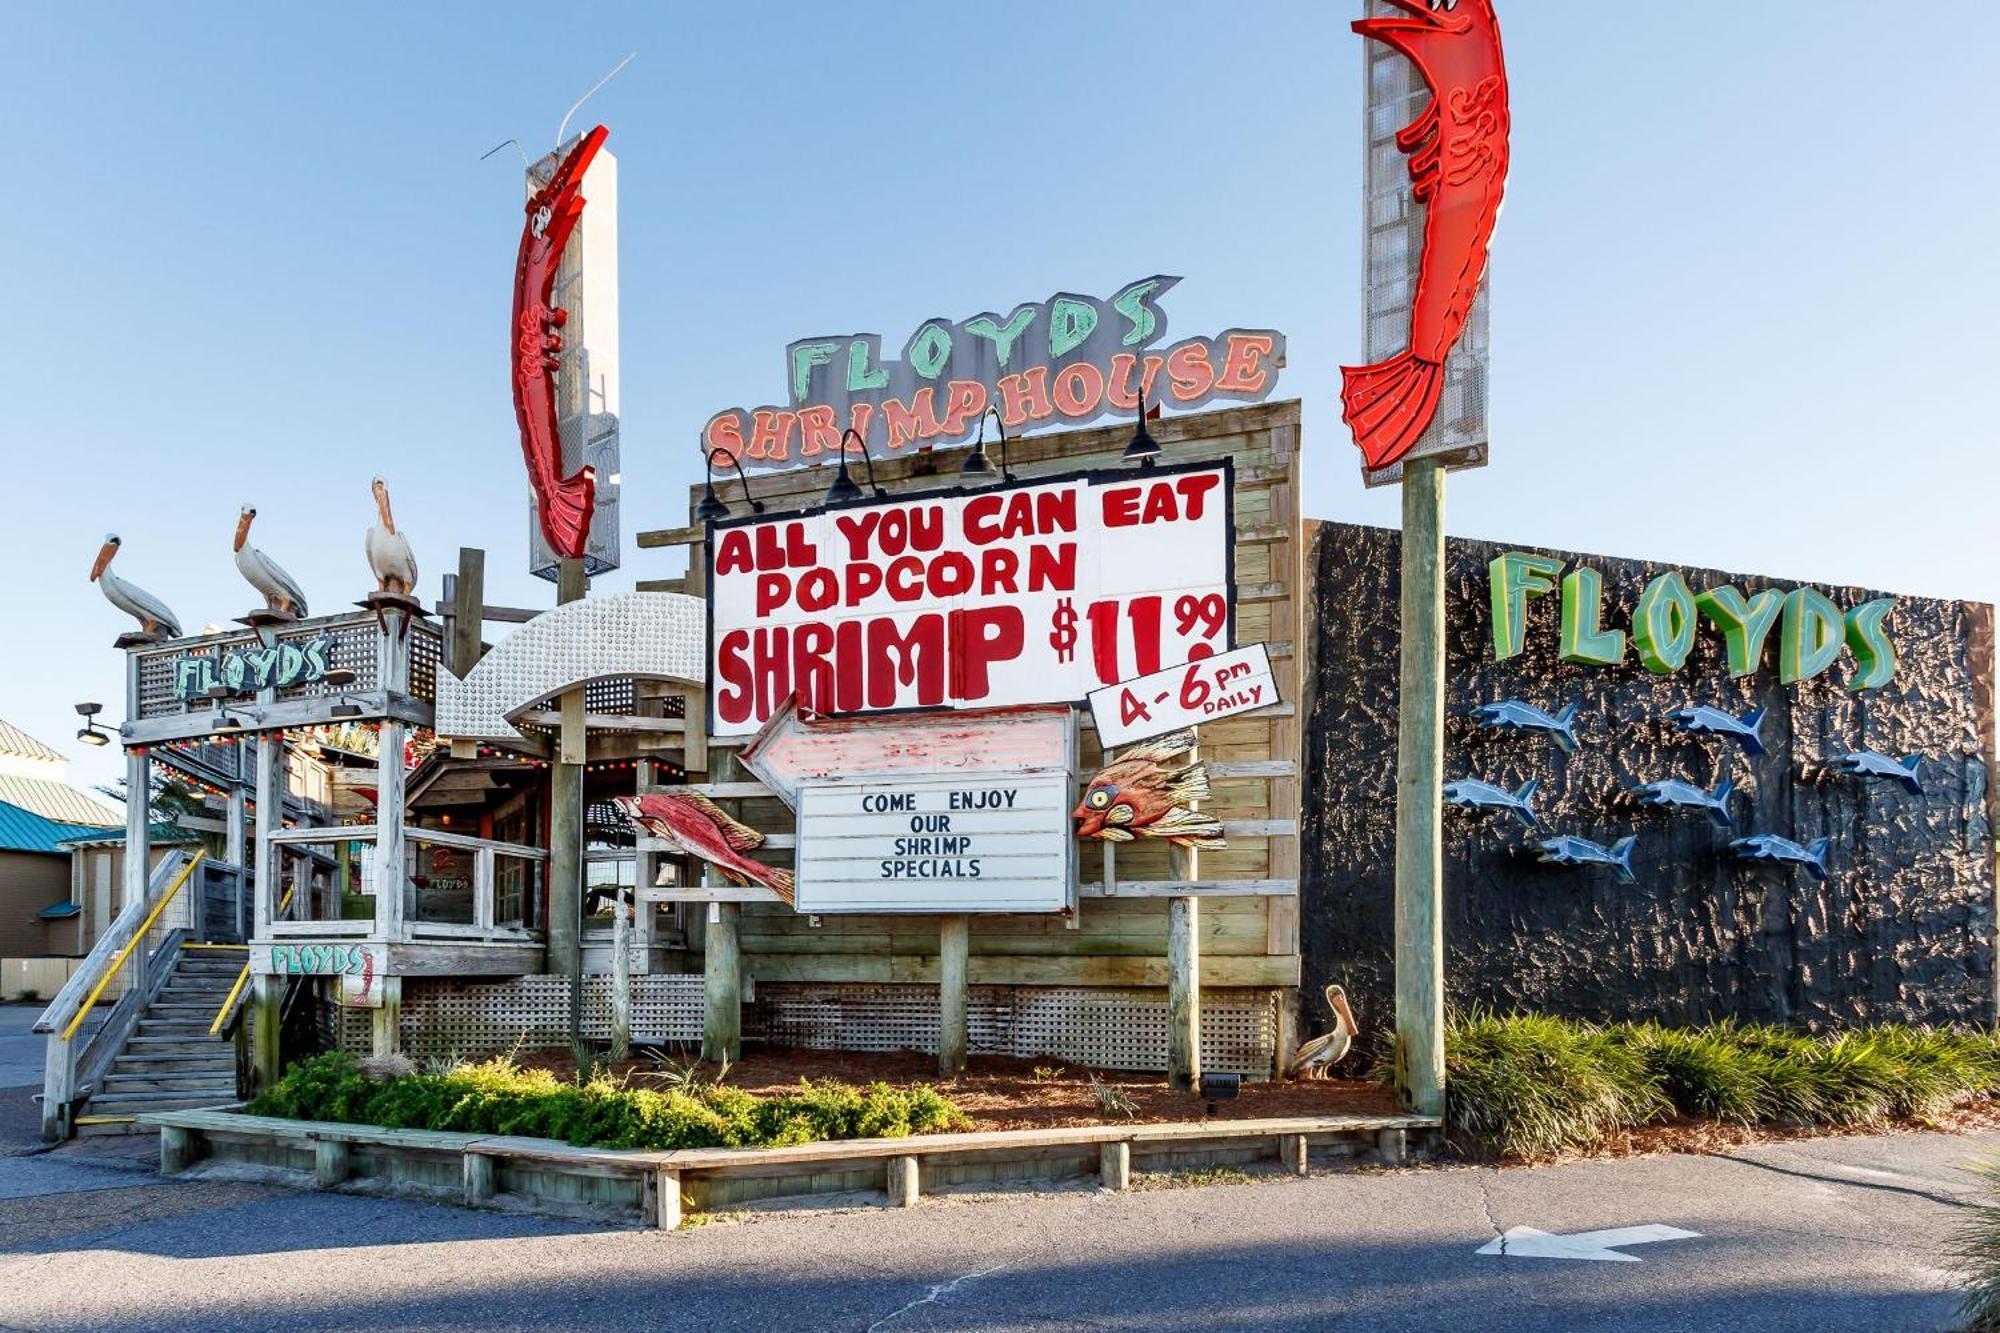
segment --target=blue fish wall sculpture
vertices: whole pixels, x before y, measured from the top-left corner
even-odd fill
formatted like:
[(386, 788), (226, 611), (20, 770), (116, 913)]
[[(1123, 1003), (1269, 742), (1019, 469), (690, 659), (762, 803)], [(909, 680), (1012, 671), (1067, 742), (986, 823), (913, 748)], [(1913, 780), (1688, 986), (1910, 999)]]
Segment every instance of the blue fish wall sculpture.
[(1445, 803), (1479, 811), (1503, 810), (1514, 814), (1526, 827), (1533, 828), (1538, 820), (1529, 803), (1538, 783), (1537, 779), (1531, 778), (1516, 791), (1510, 792), (1499, 786), (1475, 779), (1468, 778), (1446, 784), (1443, 790)]
[(1757, 757), (1767, 753), (1758, 730), (1766, 712), (1761, 708), (1753, 708), (1739, 718), (1721, 709), (1706, 705), (1696, 705), (1672, 710), (1666, 716), (1688, 732), (1720, 735), (1735, 740), (1747, 755)]
[(1573, 702), (1556, 715), (1519, 700), (1504, 700), (1479, 706), (1472, 711), (1481, 726), (1500, 730), (1537, 731), (1547, 734), (1566, 752), (1574, 752), (1576, 741), (1572, 726), (1578, 707)]
[(1911, 795), (1922, 795), (1923, 788), (1917, 775), (1922, 756), (1910, 755), (1898, 760), (1874, 751), (1863, 750), (1836, 757), (1830, 766), (1838, 772), (1859, 777), (1888, 779), (1902, 785)]
[(1619, 882), (1629, 884), (1637, 881), (1631, 867), (1631, 855), (1637, 839), (1633, 836), (1622, 837), (1610, 848), (1573, 836), (1561, 836), (1538, 843), (1542, 854), (1538, 858), (1539, 862), (1566, 865), (1585, 865), (1600, 864), (1610, 866)]
[(1831, 840), (1826, 837), (1817, 838), (1805, 846), (1776, 834), (1758, 834), (1733, 840), (1729, 844), (1739, 858), (1802, 865), (1817, 881), (1825, 882), (1830, 878), (1826, 857)]
[(1712, 792), (1706, 792), (1698, 786), (1678, 779), (1666, 779), (1641, 785), (1633, 789), (1633, 795), (1643, 804), (1665, 807), (1684, 807), (1704, 810), (1712, 822), (1725, 831), (1734, 827), (1729, 804), (1734, 793), (1733, 782), (1725, 778)]

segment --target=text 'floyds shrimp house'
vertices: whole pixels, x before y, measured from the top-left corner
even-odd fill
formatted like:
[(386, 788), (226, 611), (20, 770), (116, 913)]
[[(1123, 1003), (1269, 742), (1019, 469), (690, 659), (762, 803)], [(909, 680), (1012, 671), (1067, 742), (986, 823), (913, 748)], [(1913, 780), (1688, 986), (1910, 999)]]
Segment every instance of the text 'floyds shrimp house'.
[(879, 334), (805, 338), (787, 346), (785, 357), (790, 400), (786, 405), (723, 409), (709, 418), (702, 436), (705, 450), (723, 449), (752, 469), (812, 463), (838, 451), (849, 429), (880, 453), (969, 440), (989, 409), (1009, 432), (1087, 422), (1153, 405), (1189, 410), (1216, 400), (1257, 401), (1269, 395), (1284, 361), (1284, 338), (1274, 330), (1233, 330), (1167, 342), (1167, 314), (1159, 302), (1180, 278), (1155, 276), (1127, 284), (1107, 299), (1067, 293), (1015, 308), (1005, 316), (989, 312), (959, 320), (927, 319), (908, 337), (899, 359), (883, 360)]

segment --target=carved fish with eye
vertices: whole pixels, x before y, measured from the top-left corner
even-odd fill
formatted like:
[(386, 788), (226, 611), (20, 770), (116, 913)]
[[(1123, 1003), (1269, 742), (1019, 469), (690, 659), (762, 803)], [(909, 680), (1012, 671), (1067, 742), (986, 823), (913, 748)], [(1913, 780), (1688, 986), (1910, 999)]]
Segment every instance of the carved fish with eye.
[(1166, 760), (1189, 752), (1195, 745), (1195, 733), (1189, 728), (1127, 750), (1092, 780), (1074, 811), (1078, 837), (1111, 842), (1128, 842), (1140, 838), (1162, 839), (1190, 848), (1220, 850), (1227, 846), (1220, 821), (1190, 807), (1211, 797), (1206, 767), (1198, 763), (1170, 769), (1163, 766)]

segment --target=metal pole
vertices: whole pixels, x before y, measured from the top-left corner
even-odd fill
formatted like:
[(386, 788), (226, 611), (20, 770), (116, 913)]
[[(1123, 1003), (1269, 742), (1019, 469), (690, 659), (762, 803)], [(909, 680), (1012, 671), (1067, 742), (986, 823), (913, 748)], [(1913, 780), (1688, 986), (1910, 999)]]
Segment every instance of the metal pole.
[(1395, 870), (1396, 1070), (1404, 1100), (1419, 1114), (1438, 1115), (1445, 1109), (1441, 827), (1444, 687), (1444, 468), (1436, 460), (1417, 460), (1404, 466), (1401, 574), (1401, 666), (1398, 731), (1397, 829)]

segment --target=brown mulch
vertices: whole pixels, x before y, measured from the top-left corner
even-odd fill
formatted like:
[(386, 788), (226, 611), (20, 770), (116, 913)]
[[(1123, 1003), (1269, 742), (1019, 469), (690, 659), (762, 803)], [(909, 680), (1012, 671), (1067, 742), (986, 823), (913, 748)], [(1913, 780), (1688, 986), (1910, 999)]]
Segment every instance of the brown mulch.
[[(800, 1079), (867, 1084), (879, 1081), (895, 1086), (930, 1084), (946, 1095), (980, 1130), (1074, 1127), (1110, 1123), (1152, 1123), (1207, 1119), (1207, 1106), (1197, 1095), (1172, 1091), (1158, 1075), (1092, 1070), (1051, 1059), (1033, 1060), (972, 1056), (965, 1074), (953, 1080), (938, 1076), (934, 1056), (912, 1052), (866, 1053), (795, 1049), (758, 1049), (728, 1067), (725, 1084), (760, 1095), (796, 1090)], [(1214, 1120), (1229, 1120), (1302, 1115), (1398, 1113), (1400, 1107), (1392, 1088), (1372, 1081), (1331, 1079), (1282, 1083), (1243, 1081), (1239, 1098), (1216, 1102)], [(519, 1055), (521, 1064), (570, 1075), (576, 1067), (567, 1051), (547, 1050)], [(613, 1073), (642, 1088), (658, 1077), (658, 1067), (649, 1059), (630, 1059), (613, 1066)], [(1131, 1109), (1106, 1112), (1091, 1081), (1093, 1072), (1100, 1084), (1122, 1092)], [(669, 1056), (666, 1066), (678, 1070), (690, 1057)], [(703, 1076), (713, 1078), (718, 1072), (714, 1065), (701, 1066)]]
[(1752, 1145), (1861, 1135), (1936, 1132), (1966, 1134), (2000, 1130), (2000, 1101), (1989, 1099), (1971, 1103), (1932, 1119), (1895, 1118), (1878, 1123), (1848, 1126), (1768, 1124), (1745, 1126), (1706, 1121), (1671, 1121), (1611, 1136), (1591, 1157), (1629, 1157), (1672, 1153), (1717, 1154)]

